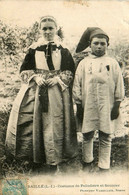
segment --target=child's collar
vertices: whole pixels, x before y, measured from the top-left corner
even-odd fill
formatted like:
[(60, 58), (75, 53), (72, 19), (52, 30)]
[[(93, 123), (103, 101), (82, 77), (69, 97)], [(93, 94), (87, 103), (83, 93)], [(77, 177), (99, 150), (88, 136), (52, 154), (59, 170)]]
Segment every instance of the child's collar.
[(89, 51), (89, 56), (94, 59), (99, 58), (101, 58), (107, 56), (107, 53), (106, 53), (102, 56), (97, 56), (93, 54), (90, 52)]

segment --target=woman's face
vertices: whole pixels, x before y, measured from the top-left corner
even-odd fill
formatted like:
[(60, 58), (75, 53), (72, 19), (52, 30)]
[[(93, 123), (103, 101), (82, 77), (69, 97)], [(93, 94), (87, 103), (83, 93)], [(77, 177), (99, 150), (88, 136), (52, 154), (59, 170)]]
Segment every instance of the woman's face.
[(107, 40), (104, 38), (100, 38), (94, 37), (91, 41), (90, 47), (91, 47), (92, 54), (93, 54), (99, 57), (104, 55), (107, 49), (108, 43), (107, 45)]
[(56, 34), (57, 29), (54, 22), (52, 21), (45, 21), (47, 22), (42, 22), (41, 24), (41, 28), (42, 34), (45, 40), (48, 41), (53, 41)]

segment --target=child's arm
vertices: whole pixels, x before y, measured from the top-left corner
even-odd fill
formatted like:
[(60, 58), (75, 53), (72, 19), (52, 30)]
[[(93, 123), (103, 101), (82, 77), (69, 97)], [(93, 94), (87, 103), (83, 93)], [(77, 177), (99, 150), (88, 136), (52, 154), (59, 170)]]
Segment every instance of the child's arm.
[(121, 101), (118, 101), (114, 102), (114, 103), (111, 113), (111, 120), (114, 120), (118, 118), (119, 114), (119, 109)]
[(82, 100), (82, 64), (81, 62), (78, 66), (77, 71), (76, 69), (75, 76), (73, 86), (73, 97), (77, 107), (77, 114), (76, 112), (77, 117), (80, 121), (81, 122), (82, 122), (83, 116)]
[(114, 103), (111, 113), (111, 120), (117, 119), (119, 115), (119, 109), (121, 101), (124, 99), (124, 84), (121, 70), (118, 63), (116, 62), (113, 69), (114, 73), (115, 87), (114, 99)]
[(82, 68), (82, 62), (80, 62), (75, 73), (74, 81), (73, 86), (73, 97), (76, 104), (81, 104), (82, 102), (82, 71), (83, 73)]
[(121, 102), (124, 98), (125, 93), (124, 90), (124, 85), (122, 73), (121, 68), (120, 68), (118, 63), (116, 62), (115, 68), (114, 73), (115, 71), (115, 98), (114, 96), (115, 101), (120, 101)]

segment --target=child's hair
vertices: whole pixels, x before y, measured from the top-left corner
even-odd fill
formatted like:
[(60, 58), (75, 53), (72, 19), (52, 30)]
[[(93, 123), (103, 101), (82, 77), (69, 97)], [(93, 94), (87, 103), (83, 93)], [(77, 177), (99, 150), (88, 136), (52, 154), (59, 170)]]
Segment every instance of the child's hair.
[(107, 42), (107, 45), (109, 45), (109, 39), (106, 35), (102, 34), (99, 34), (95, 35), (91, 37), (90, 38), (90, 44), (92, 40), (92, 39), (96, 37), (97, 38), (105, 38)]

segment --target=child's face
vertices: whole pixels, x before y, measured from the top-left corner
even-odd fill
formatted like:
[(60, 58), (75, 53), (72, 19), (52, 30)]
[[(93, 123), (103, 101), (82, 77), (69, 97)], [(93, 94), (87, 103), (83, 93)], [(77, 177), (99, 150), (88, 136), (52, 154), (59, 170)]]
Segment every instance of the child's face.
[(54, 22), (50, 21), (45, 21), (47, 22), (42, 22), (41, 24), (41, 28), (42, 34), (45, 40), (48, 41), (53, 41), (57, 30)]
[(94, 37), (91, 41), (90, 47), (91, 47), (92, 54), (93, 54), (99, 57), (104, 55), (106, 51), (108, 46), (107, 41), (105, 38), (100, 38)]

